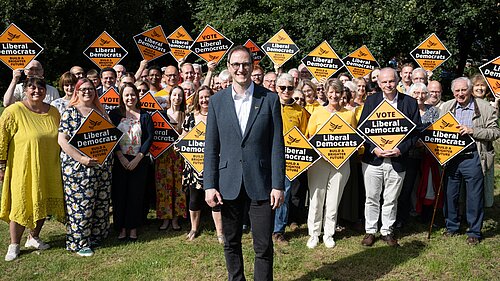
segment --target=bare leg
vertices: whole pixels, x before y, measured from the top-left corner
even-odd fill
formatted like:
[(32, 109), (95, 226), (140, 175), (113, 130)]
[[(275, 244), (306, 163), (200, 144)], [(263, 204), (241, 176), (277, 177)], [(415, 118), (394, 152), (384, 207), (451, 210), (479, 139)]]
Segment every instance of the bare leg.
[(41, 219), (36, 222), (36, 226), (35, 229), (31, 230), (30, 233), (31, 237), (33, 237), (38, 238), (45, 221), (45, 219)]
[(191, 231), (188, 233), (187, 238), (190, 242), (191, 241), (197, 236), (200, 220), (201, 211), (190, 211), (191, 223)]
[(212, 212), (212, 215), (214, 222), (216, 230), (217, 236), (222, 236), (223, 234), (222, 219), (221, 212)]
[(11, 244), (20, 244), (20, 241), (22, 237), (25, 227), (13, 221), (10, 221), (9, 225), (9, 229), (11, 241)]

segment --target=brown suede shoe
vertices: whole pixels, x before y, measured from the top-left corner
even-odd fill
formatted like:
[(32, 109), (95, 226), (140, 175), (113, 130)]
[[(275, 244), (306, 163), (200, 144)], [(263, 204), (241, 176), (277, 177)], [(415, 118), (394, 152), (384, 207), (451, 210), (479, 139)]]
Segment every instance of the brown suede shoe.
[(372, 234), (365, 234), (365, 235), (362, 241), (361, 242), (362, 245), (365, 246), (372, 246), (374, 244), (375, 240), (375, 236)]
[(480, 243), (480, 239), (476, 237), (471, 237), (469, 236), (466, 240), (468, 245), (470, 245), (474, 246), (479, 244)]
[(273, 239), (276, 244), (284, 245), (285, 246), (289, 244), (289, 243), (285, 237), (284, 234), (280, 233), (274, 233), (273, 235)]
[(386, 242), (389, 246), (394, 247), (399, 247), (400, 245), (398, 243), (397, 239), (394, 238), (393, 234), (387, 234), (389, 235), (381, 236), (381, 239)]
[(458, 236), (458, 233), (454, 232), (445, 231), (443, 234), (444, 237), (449, 238), (453, 237)]

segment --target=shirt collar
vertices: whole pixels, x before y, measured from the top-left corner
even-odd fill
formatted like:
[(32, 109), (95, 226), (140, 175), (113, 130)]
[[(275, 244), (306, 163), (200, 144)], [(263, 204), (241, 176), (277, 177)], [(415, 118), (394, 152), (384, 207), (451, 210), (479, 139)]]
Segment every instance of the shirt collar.
[(255, 83), (251, 82), (248, 88), (245, 90), (244, 97), (242, 96), (237, 94), (233, 86), (231, 87), (233, 100), (238, 100), (242, 98), (247, 98), (253, 94), (254, 88), (254, 84)]
[(474, 99), (471, 95), (471, 97), (468, 104), (465, 106), (461, 106), (457, 101), (456, 104), (456, 109), (460, 109), (459, 108), (463, 110), (474, 110)]

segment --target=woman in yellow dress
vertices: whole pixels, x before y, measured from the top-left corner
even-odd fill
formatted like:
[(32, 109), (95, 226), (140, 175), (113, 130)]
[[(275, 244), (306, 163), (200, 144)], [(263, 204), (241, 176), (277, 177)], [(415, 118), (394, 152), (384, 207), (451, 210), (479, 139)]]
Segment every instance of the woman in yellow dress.
[(31, 230), (24, 247), (32, 247), (42, 250), (51, 247), (38, 238), (46, 216), (52, 215), (59, 219), (64, 219), (64, 205), (59, 155), (60, 150), (57, 141), (58, 129), (60, 117), (58, 110), (43, 101), (46, 95), (46, 84), (42, 78), (28, 78), (24, 85), (25, 99), (6, 108), (0, 119), (0, 182), (3, 178), (3, 188), (0, 218), (9, 224), (11, 244), (5, 257), (5, 261), (11, 261), (17, 258), (20, 252), (20, 241), (26, 226)]

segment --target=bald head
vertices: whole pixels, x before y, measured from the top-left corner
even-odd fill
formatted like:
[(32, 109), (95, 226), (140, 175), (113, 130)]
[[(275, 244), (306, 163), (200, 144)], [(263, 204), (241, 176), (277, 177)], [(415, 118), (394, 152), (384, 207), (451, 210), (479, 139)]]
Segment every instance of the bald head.
[(82, 67), (78, 66), (73, 66), (72, 68), (71, 66), (70, 73), (72, 74), (79, 79), (83, 78), (85, 75), (84, 69)]
[(32, 60), (25, 68), (24, 71), (26, 76), (29, 77), (43, 77), (44, 73), (43, 67), (42, 66), (40, 62), (36, 60)]
[(426, 102), (427, 103), (431, 105), (435, 106), (441, 101), (442, 89), (440, 82), (436, 81), (429, 81), (427, 88), (429, 93), (429, 97)]

